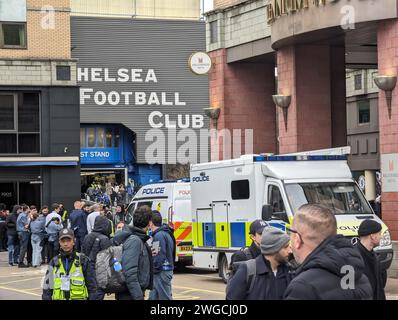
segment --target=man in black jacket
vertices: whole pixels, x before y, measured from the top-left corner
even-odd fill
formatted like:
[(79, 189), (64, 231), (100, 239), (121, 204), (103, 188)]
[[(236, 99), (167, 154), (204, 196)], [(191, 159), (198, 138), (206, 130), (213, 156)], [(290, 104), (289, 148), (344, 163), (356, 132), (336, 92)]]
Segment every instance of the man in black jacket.
[(18, 216), (22, 211), (22, 207), (16, 204), (13, 208), (12, 214), (7, 217), (6, 220), (7, 230), (8, 244), (9, 265), (12, 266), (15, 264), (18, 264), (20, 247), (19, 245), (19, 241), (17, 231), (17, 220)]
[(144, 298), (146, 289), (152, 289), (153, 283), (153, 270), (152, 253), (150, 248), (146, 242), (150, 238), (146, 235), (151, 219), (152, 210), (147, 206), (143, 206), (137, 209), (136, 209), (133, 215), (133, 226), (125, 225), (121, 231), (118, 231), (113, 239), (113, 244), (117, 246), (123, 244), (122, 261), (121, 260), (122, 269), (125, 279), (127, 288), (126, 292), (116, 293), (116, 300), (143, 300)]
[(238, 270), (234, 273), (228, 281), (226, 292), (226, 300), (281, 300), (285, 291), (291, 280), (292, 275), (287, 264), (291, 251), (289, 243), (290, 240), (288, 235), (279, 229), (272, 227), (265, 227), (262, 232), (261, 245), (261, 253), (257, 258), (242, 262), (235, 263), (232, 267)]
[(352, 245), (350, 240), (340, 235), (336, 235), (337, 225), (334, 214), (328, 209), (322, 206), (313, 204), (308, 204), (301, 207), (294, 216), (291, 228), (288, 230), (291, 236), (291, 244), (293, 253), (300, 266), (296, 271), (296, 276), (290, 284), (285, 293), (285, 299), (292, 300), (367, 300), (372, 299), (372, 289), (368, 279), (364, 273), (364, 263), (359, 253)]
[[(104, 216), (97, 216), (95, 219), (93, 232), (86, 236), (82, 245), (82, 253), (89, 258), (92, 265), (92, 268), (95, 272), (95, 266), (97, 254), (101, 251), (109, 248), (112, 244), (110, 237), (112, 230), (111, 222)], [(97, 300), (104, 300), (105, 293), (99, 288), (97, 288)]]
[(264, 221), (259, 219), (252, 222), (249, 229), (249, 233), (252, 243), (249, 247), (245, 247), (238, 251), (233, 254), (231, 258), (231, 269), (233, 263), (240, 261), (244, 261), (256, 258), (261, 254), (260, 246), (262, 235), (264, 228), (269, 225)]
[(360, 241), (355, 246), (363, 258), (365, 264), (365, 268), (364, 272), (369, 280), (373, 290), (373, 300), (386, 300), (384, 289), (387, 278), (387, 271), (381, 268), (380, 262), (373, 249), (379, 245), (382, 237), (381, 233), (382, 229), (381, 224), (373, 220), (368, 219), (363, 221), (360, 225), (358, 231), (358, 236), (360, 237)]
[(75, 247), (78, 252), (80, 252), (84, 239), (87, 234), (86, 215), (83, 211), (82, 208), (82, 203), (79, 201), (75, 201), (74, 205), (74, 209), (71, 213), (69, 217), (70, 222), (71, 226), (71, 229), (74, 230), (76, 239)]

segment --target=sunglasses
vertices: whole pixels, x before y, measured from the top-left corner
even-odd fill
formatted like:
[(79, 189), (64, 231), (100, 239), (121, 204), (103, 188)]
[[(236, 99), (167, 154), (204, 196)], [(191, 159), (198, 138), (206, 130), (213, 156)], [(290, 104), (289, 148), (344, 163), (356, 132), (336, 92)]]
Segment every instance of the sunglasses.
[(301, 234), (296, 230), (293, 229), (286, 226), (286, 232), (289, 236), (290, 235), (293, 233), (298, 235), (300, 239), (300, 241), (304, 244), (303, 238)]

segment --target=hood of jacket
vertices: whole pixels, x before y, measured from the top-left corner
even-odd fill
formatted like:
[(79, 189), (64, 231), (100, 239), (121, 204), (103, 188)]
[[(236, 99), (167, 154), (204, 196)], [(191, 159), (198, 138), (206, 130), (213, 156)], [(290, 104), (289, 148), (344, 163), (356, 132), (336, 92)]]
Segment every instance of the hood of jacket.
[(161, 226), (153, 232), (152, 236), (159, 232), (163, 231), (167, 233), (170, 233), (171, 231), (171, 230), (167, 224), (164, 224)]
[(360, 254), (352, 244), (350, 240), (341, 235), (336, 235), (328, 238), (324, 241), (308, 256), (300, 267), (296, 271), (296, 275), (300, 274), (300, 273), (310, 269), (323, 269), (336, 275), (341, 278), (346, 275), (346, 271), (342, 270), (342, 266), (352, 266), (355, 271), (355, 279), (359, 279), (364, 272), (364, 263)]
[(125, 225), (123, 229), (115, 234), (113, 241), (115, 245), (119, 245), (123, 243), (129, 236), (133, 235), (133, 234), (137, 236), (144, 242), (145, 242), (150, 238), (143, 229), (140, 229), (133, 226), (129, 226)]
[(104, 216), (97, 216), (95, 219), (94, 226), (92, 231), (95, 232), (100, 233), (108, 237), (110, 237), (110, 236), (112, 232), (111, 228), (112, 228), (110, 221)]

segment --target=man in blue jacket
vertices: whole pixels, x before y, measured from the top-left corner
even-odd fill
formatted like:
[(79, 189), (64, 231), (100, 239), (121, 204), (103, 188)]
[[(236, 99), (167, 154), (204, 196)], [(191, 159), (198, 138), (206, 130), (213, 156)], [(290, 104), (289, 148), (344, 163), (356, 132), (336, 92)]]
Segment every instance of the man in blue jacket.
[(154, 269), (154, 278), (153, 289), (150, 293), (149, 300), (172, 300), (172, 292), (171, 283), (173, 276), (175, 243), (170, 233), (169, 225), (163, 224), (162, 226), (162, 215), (157, 211), (152, 211), (152, 220), (150, 224), (150, 227), (152, 231), (152, 250)]
[(71, 228), (74, 232), (75, 236), (75, 247), (77, 251), (77, 252), (81, 252), (81, 248), (85, 237), (87, 234), (87, 227), (86, 223), (85, 214), (82, 209), (82, 203), (79, 201), (75, 201), (74, 205), (74, 209), (71, 213), (69, 218), (71, 224)]

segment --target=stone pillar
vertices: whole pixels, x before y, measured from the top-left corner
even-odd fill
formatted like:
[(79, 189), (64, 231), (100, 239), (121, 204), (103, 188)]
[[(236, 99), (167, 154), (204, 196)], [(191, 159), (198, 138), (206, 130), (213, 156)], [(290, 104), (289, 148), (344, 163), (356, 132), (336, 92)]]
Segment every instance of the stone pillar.
[(365, 170), (365, 194), (366, 198), (368, 201), (375, 200), (376, 198), (376, 172), (371, 170)]
[(287, 131), (285, 127), (285, 123), (282, 111), (279, 109), (279, 153), (286, 153), (319, 149), (346, 145), (345, 87), (345, 77), (344, 48), (337, 48), (326, 45), (298, 45), (280, 49), (277, 53), (278, 77), (278, 93), (292, 96), (291, 104), (288, 110)]
[[(226, 64), (226, 49), (209, 52), (213, 62), (213, 69), (210, 74), (210, 107), (221, 107), (220, 116), (218, 120), (218, 140), (212, 138), (211, 148), (212, 160), (232, 158), (249, 153), (276, 153), (276, 120), (275, 106), (272, 100), (272, 95), (275, 91), (274, 84), (275, 80), (273, 64), (236, 62), (230, 64)], [(253, 145), (246, 146), (245, 141), (247, 135), (244, 130), (253, 130)], [(235, 139), (229, 144), (223, 137), (229, 134)], [(217, 142), (219, 147), (218, 153), (216, 146)]]
[[(398, 19), (394, 19), (383, 22), (379, 22), (377, 39), (378, 49), (378, 71), (380, 75), (398, 75)], [(391, 119), (389, 118), (386, 100), (384, 91), (380, 91), (378, 100), (380, 137), (380, 153), (381, 157), (385, 154), (398, 154), (398, 87), (392, 92), (392, 98)], [(383, 192), (381, 197), (382, 203), (382, 216), (383, 220), (388, 226), (393, 240), (398, 240), (398, 192)]]

